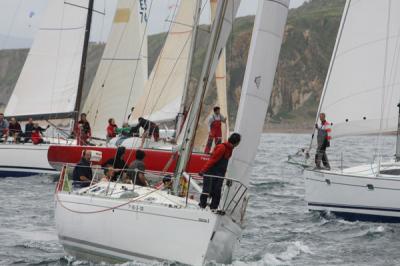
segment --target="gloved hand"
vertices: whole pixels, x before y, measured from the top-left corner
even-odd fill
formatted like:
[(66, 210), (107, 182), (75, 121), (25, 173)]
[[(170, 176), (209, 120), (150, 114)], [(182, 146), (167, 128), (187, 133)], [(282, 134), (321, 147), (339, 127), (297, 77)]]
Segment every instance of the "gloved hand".
[(226, 186), (231, 187), (233, 183), (232, 180), (227, 180), (226, 182)]
[(318, 124), (316, 122), (315, 127), (317, 130), (318, 128)]

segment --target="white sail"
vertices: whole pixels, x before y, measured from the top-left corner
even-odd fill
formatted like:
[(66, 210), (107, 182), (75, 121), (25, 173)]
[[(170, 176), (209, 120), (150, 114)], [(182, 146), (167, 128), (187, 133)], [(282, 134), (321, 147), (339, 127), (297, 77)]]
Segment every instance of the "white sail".
[[(229, 133), (229, 117), (227, 99), (227, 83), (226, 74), (227, 76), (226, 69), (226, 52), (225, 48), (220, 57), (215, 74), (217, 91), (217, 104), (220, 108), (220, 113), (226, 117), (226, 121), (225, 126), (222, 127), (222, 135), (224, 141)], [(210, 3), (212, 21), (215, 17), (217, 6), (217, 0), (211, 0)]]
[(144, 93), (135, 107), (130, 120), (131, 123), (137, 123), (137, 119), (142, 116), (156, 122), (171, 121), (175, 120), (180, 110), (182, 98), (184, 92), (188, 61), (190, 57), (192, 37), (196, 15), (196, 0), (183, 0), (178, 7), (177, 13), (169, 31), (168, 36), (146, 84)]
[(5, 111), (6, 116), (52, 115), (56, 118), (58, 114), (72, 113), (75, 106), (84, 39), (88, 4), (88, 0), (50, 0), (33, 43), (21, 73)]
[[(216, 16), (211, 28), (211, 35), (202, 71), (194, 99), (187, 120), (187, 126), (184, 132), (183, 142), (180, 147), (180, 156), (177, 163), (176, 172), (180, 176), (186, 169), (190, 154), (193, 150), (194, 139), (199, 122), (201, 107), (207, 88), (209, 88), (211, 82), (211, 78), (214, 74), (221, 54), (225, 46), (232, 29), (232, 25), (241, 1), (242, 0), (222, 0), (218, 2)], [(175, 189), (180, 185), (176, 182)]]
[(377, 1), (373, 0), (347, 1), (335, 48), (320, 104), (320, 111), (325, 113), (329, 122), (333, 123), (332, 136), (343, 136), (357, 134), (367, 134), (397, 130), (398, 116), (398, 105), (400, 98), (400, 77), (399, 73), (400, 33), (400, 17), (397, 12), (400, 8), (400, 1), (383, 0)]
[(145, 32), (147, 21), (146, 17), (142, 15), (146, 10), (146, 5), (140, 5), (140, 1), (124, 0), (118, 0), (118, 3), (111, 30), (98, 70), (87, 99), (84, 106), (83, 111), (87, 113), (88, 119), (91, 123), (93, 136), (100, 138), (105, 138), (109, 118), (114, 118), (118, 126), (127, 121), (131, 109), (137, 102), (143, 92), (145, 82), (148, 76), (147, 53), (147, 36)]
[[(251, 174), (251, 167), (256, 155), (260, 137), (262, 132), (271, 94), (282, 41), (288, 12), (289, 0), (259, 0), (248, 58), (235, 127), (235, 132), (240, 133), (242, 137), (240, 145), (235, 149), (229, 164), (227, 176), (240, 181), (248, 187)], [(224, 196), (232, 197), (237, 196), (227, 193)], [(236, 190), (231, 188), (231, 192)]]

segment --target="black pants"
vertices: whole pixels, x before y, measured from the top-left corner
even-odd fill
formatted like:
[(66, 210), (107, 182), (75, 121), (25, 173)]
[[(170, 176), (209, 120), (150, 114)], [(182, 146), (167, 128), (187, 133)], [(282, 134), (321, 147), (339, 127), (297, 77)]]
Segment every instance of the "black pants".
[(217, 209), (219, 205), (221, 197), (221, 193), (223, 181), (223, 179), (221, 178), (210, 177), (204, 176), (203, 181), (203, 188), (202, 193), (200, 197), (200, 206), (201, 208), (205, 208), (207, 204), (207, 200), (209, 196), (212, 198), (210, 209)]
[(315, 163), (317, 168), (321, 167), (321, 160), (325, 167), (330, 169), (330, 166), (326, 152), (326, 149), (328, 145), (326, 143), (322, 143), (324, 144), (318, 146), (317, 149), (315, 157)]

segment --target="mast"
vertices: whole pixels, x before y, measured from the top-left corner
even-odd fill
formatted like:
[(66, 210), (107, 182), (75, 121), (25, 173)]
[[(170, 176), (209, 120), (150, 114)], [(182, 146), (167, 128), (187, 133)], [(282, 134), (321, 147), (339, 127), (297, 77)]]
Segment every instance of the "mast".
[(86, 24), (84, 41), (83, 46), (82, 57), (79, 77), (78, 88), (76, 98), (74, 111), (75, 113), (74, 117), (76, 125), (79, 119), (79, 114), (82, 97), (83, 88), (85, 75), (86, 65), (87, 56), (90, 37), (90, 33), (91, 29), (92, 19), (94, 4), (94, 0), (89, 0), (89, 1)]
[(195, 17), (193, 26), (193, 30), (191, 38), (191, 43), (186, 73), (184, 89), (180, 108), (177, 118), (175, 137), (176, 140), (178, 136), (181, 132), (184, 121), (186, 110), (185, 106), (187, 95), (188, 89), (189, 91), (190, 78), (192, 70), (194, 50), (195, 50), (198, 30), (199, 21), (201, 13), (202, 0), (197, 0)]
[[(191, 111), (187, 119), (188, 125), (185, 131), (183, 141), (180, 148), (180, 155), (175, 172), (175, 176), (179, 179), (181, 177), (187, 166), (193, 146), (195, 134), (199, 120), (202, 107), (202, 104), (206, 90), (209, 85), (211, 80), (210, 77), (214, 74), (218, 61), (220, 55), (226, 44), (234, 17), (231, 22), (225, 15), (236, 15), (236, 12), (240, 3), (240, 0), (233, 1), (231, 0), (221, 0), (219, 3), (216, 17), (212, 26), (210, 41), (204, 63), (202, 73), (200, 77), (200, 80), (192, 106)], [(177, 191), (180, 183), (175, 181), (174, 190)], [(232, 12), (227, 12), (228, 10)]]
[(398, 103), (397, 106), (399, 110), (398, 119), (398, 125), (397, 134), (396, 147), (396, 151), (395, 158), (396, 162), (400, 161), (400, 103)]

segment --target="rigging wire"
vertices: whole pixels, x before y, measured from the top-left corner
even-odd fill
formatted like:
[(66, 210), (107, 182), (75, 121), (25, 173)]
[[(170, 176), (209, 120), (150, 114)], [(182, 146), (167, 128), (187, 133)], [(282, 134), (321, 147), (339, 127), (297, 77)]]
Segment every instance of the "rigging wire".
[(384, 106), (386, 93), (386, 85), (387, 79), (386, 79), (388, 59), (389, 51), (388, 53), (389, 47), (390, 28), (391, 12), (391, 5), (392, 1), (388, 0), (388, 9), (387, 11), (388, 13), (386, 29), (386, 35), (385, 54), (383, 70), (382, 90), (381, 107), (381, 115), (380, 120), (379, 133), (377, 139), (378, 144), (377, 148), (378, 162), (378, 169), (377, 174), (378, 176), (380, 172), (381, 160), (382, 145), (383, 123), (385, 107)]

